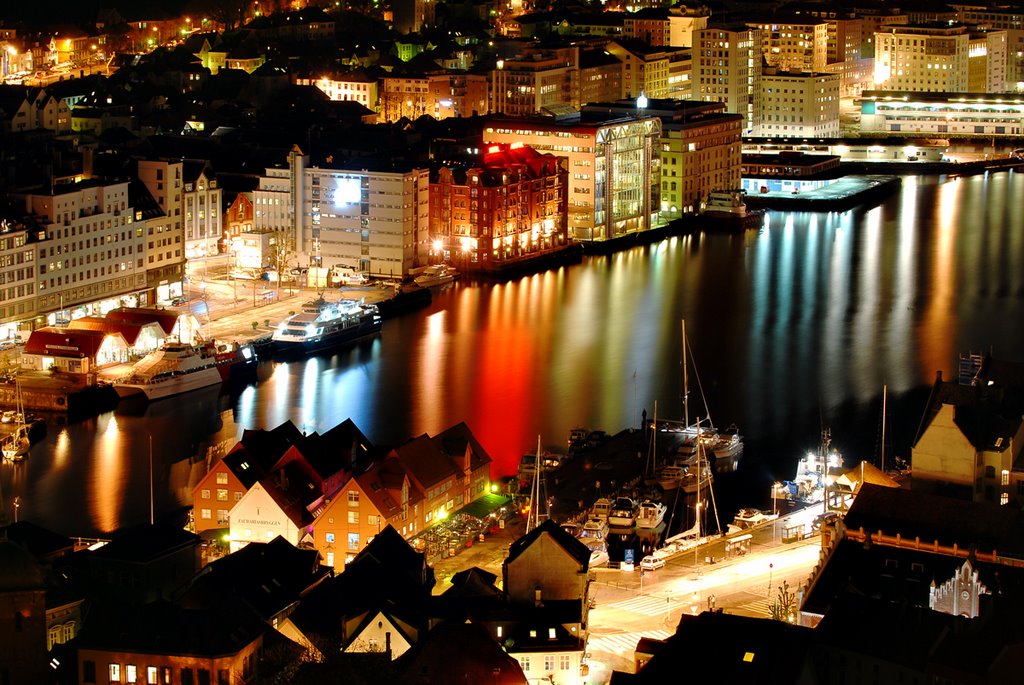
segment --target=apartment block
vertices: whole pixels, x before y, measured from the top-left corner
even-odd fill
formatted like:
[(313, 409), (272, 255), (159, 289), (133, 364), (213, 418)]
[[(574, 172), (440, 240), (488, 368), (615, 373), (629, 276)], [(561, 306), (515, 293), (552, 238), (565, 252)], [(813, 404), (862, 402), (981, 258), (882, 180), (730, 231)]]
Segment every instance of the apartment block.
[(768, 65), (787, 71), (802, 72), (820, 72), (826, 64), (828, 52), (828, 23), (820, 19), (798, 15), (793, 17), (772, 19), (771, 21), (749, 22), (750, 26), (761, 30), (761, 48), (763, 57)]
[(875, 88), (882, 90), (941, 92), (1004, 92), (1007, 88), (1007, 31), (984, 31), (963, 24), (938, 23), (884, 27), (875, 34)]
[(183, 179), (182, 204), (185, 247), (186, 258), (191, 259), (219, 255), (219, 245), (223, 232), (222, 213), (222, 192), (207, 162), (198, 160), (185, 160), (182, 171)]
[(22, 218), (1, 218), (0, 223), (0, 342), (28, 336), (28, 331), (19, 333), (19, 322), (33, 318), (36, 311), (36, 254), (41, 242), (48, 240), (46, 231), (33, 223)]
[(181, 296), (185, 264), (184, 230), (182, 213), (183, 181), (183, 162), (179, 160), (139, 160), (137, 164), (136, 177), (156, 204), (159, 212), (150, 209), (144, 212), (143, 218), (145, 222), (147, 285), (155, 292), (157, 301), (165, 301)]
[(443, 72), (422, 75), (386, 76), (382, 78), (379, 107), (380, 118), (384, 121), (394, 122), (402, 118), (413, 119), (426, 115), (439, 119), (487, 114), (489, 110), (489, 84), (487, 76), (460, 72)]
[(761, 52), (762, 30), (741, 25), (708, 27), (696, 32), (693, 71), (693, 99), (724, 103), (726, 111), (741, 114), (744, 119), (744, 135), (753, 135), (760, 127), (761, 108), (760, 104), (762, 60)]
[(619, 39), (608, 42), (605, 49), (623, 63), (623, 79), (622, 98), (635, 98), (642, 93), (649, 98), (664, 98), (674, 95), (670, 90), (670, 76), (675, 65), (676, 78), (672, 80), (678, 85), (687, 79), (678, 77), (678, 71), (686, 71), (685, 64), (690, 61), (688, 50), (666, 47), (651, 47), (641, 41), (633, 39)]
[(839, 133), (839, 77), (833, 74), (817, 73), (797, 73), (768, 69), (762, 76), (762, 111), (760, 135), (767, 137), (807, 137), (820, 138), (837, 137)]
[(537, 257), (567, 246), (566, 216), (568, 183), (566, 159), (550, 154), (541, 154), (526, 146), (497, 144), (488, 147), (481, 156), (480, 162), (467, 169), (442, 167), (430, 185), (430, 230), (432, 262), (451, 262), (468, 271), (495, 269), (524, 257)]
[(356, 101), (372, 111), (377, 111), (378, 95), (378, 81), (362, 73), (345, 73), (333, 75), (324, 75), (318, 78), (298, 78), (294, 81), (298, 85), (315, 86), (329, 97), (332, 101)]
[(535, 51), (507, 60), (498, 60), (496, 67), (491, 73), (491, 92), (492, 102), (491, 111), (511, 116), (527, 116), (535, 114), (546, 108), (568, 107), (579, 108), (579, 60), (577, 48), (559, 48), (552, 50)]
[(48, 325), (61, 324), (84, 315), (103, 314), (117, 306), (146, 304), (145, 229), (129, 203), (129, 181), (93, 179), (55, 187), (51, 192), (23, 195), (26, 210), (46, 233), (47, 240), (37, 243), (36, 311), (47, 314)]
[(579, 68), (579, 86), (580, 90), (579, 101), (582, 104), (619, 100), (622, 96), (623, 62), (602, 48), (596, 49), (581, 50)]

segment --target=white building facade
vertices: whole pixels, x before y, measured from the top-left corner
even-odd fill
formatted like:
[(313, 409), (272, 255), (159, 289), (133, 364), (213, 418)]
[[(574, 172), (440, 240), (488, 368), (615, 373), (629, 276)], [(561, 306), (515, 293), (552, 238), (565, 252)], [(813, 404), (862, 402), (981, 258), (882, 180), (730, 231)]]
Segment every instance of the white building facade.
[(693, 99), (726, 104), (726, 111), (741, 114), (744, 118), (743, 134), (753, 136), (760, 126), (761, 108), (760, 104), (761, 90), (760, 82), (762, 69), (760, 29), (738, 25), (730, 27), (711, 27), (694, 32)]
[(762, 75), (762, 92), (761, 96), (762, 110), (760, 135), (768, 137), (803, 137), (826, 138), (839, 136), (840, 77), (836, 74), (779, 72)]

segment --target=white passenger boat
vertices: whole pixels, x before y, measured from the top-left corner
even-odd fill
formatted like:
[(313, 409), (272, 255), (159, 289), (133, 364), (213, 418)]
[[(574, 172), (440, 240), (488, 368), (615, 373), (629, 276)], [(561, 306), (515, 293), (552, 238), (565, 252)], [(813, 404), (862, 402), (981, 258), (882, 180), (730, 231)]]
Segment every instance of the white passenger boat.
[(276, 353), (281, 355), (294, 354), (305, 354), (339, 346), (380, 333), (382, 322), (377, 305), (367, 304), (362, 300), (346, 299), (331, 303), (322, 298), (305, 303), (300, 312), (289, 317), (279, 324), (272, 337)]
[(608, 533), (609, 527), (606, 519), (597, 518), (596, 516), (591, 516), (583, 525), (578, 535), (579, 539), (589, 546), (593, 543), (599, 542), (603, 543)]
[(157, 400), (194, 390), (222, 383), (230, 378), (233, 366), (240, 364), (256, 364), (256, 356), (251, 346), (229, 346), (212, 343), (196, 346), (179, 342), (168, 342), (136, 363), (129, 375), (115, 382), (114, 387), (120, 398), (142, 393), (150, 400)]
[(596, 499), (591, 510), (591, 517), (604, 521), (607, 521), (612, 504), (611, 500), (604, 497)]

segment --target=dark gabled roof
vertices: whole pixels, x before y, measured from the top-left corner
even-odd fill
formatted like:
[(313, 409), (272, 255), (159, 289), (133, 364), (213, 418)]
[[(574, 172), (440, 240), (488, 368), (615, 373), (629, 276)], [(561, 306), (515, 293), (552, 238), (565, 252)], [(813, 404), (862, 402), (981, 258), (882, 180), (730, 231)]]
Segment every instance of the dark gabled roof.
[(72, 551), (74, 546), (71, 538), (41, 527), (29, 521), (20, 521), (8, 525), (0, 530), (0, 539), (7, 539), (26, 549), (36, 559), (41, 561), (50, 559)]
[(589, 548), (577, 538), (573, 536), (552, 520), (548, 519), (515, 541), (511, 544), (505, 563), (511, 563), (542, 535), (548, 535), (574, 559), (579, 563), (584, 570), (588, 569), (591, 552)]
[(943, 381), (940, 373), (936, 380), (921, 425), (921, 431), (916, 437), (916, 443), (944, 405), (955, 406), (955, 422), (967, 438), (977, 449), (996, 450), (995, 443), (999, 437), (1003, 437), (1003, 447), (1007, 446), (1021, 423), (1021, 417), (1024, 413), (1024, 363), (993, 359), (990, 355), (983, 358), (969, 382)]
[(475, 469), (491, 463), (492, 459), (476, 439), (474, 435), (465, 422), (460, 422), (437, 435), (432, 439), (440, 445), (442, 450), (459, 464), (468, 447), (471, 451), (470, 469)]
[(187, 609), (162, 601), (139, 606), (122, 606), (108, 603), (94, 606), (77, 639), (79, 648), (121, 652), (180, 656), (215, 657), (235, 654), (262, 637), (270, 627), (243, 604), (228, 597), (217, 608)]
[(367, 467), (372, 457), (373, 445), (351, 419), (346, 420), (322, 434), (314, 433), (303, 442), (300, 448), (303, 455), (313, 468), (324, 478), (342, 470), (353, 470), (354, 466)]
[(844, 520), (845, 528), (853, 530), (864, 529), (865, 533), (874, 533), (880, 530), (891, 537), (900, 534), (904, 540), (919, 537), (923, 543), (936, 541), (945, 546), (957, 545), (962, 549), (974, 548), (980, 551), (1024, 558), (1024, 515), (1019, 508), (1002, 506), (993, 503), (964, 501), (910, 490), (864, 484)]
[(312, 524), (315, 518), (310, 508), (323, 494), (318, 480), (310, 474), (308, 465), (299, 460), (292, 460), (260, 479), (260, 483), (268, 494), (295, 525), (300, 528)]
[(303, 437), (302, 432), (289, 420), (272, 429), (245, 429), (238, 443), (259, 466), (269, 471), (291, 446), (299, 444)]
[(41, 590), (45, 588), (43, 570), (31, 553), (20, 545), (10, 540), (0, 539), (0, 593)]
[(212, 176), (212, 172), (208, 161), (204, 160), (197, 160), (187, 159), (183, 161), (183, 169), (182, 174), (184, 183), (191, 183), (196, 182), (200, 175), (205, 172), (208, 179)]
[(754, 618), (715, 612), (705, 612), (695, 617), (683, 614), (675, 634), (664, 640), (664, 647), (635, 675), (627, 681), (631, 683), (660, 683), (677, 682), (681, 673), (685, 673), (688, 682), (779, 685), (802, 682), (812, 633), (810, 629), (775, 620)]
[(181, 528), (163, 524), (145, 524), (120, 530), (110, 542), (91, 552), (91, 557), (139, 563), (148, 563), (158, 558), (185, 548), (198, 547), (201, 541), (199, 537)]
[(501, 596), (501, 591), (496, 585), (497, 576), (491, 572), (475, 567), (456, 572), (451, 579), (451, 586), (441, 596), (447, 599), (470, 600), (488, 599)]
[(51, 355), (63, 357), (94, 358), (110, 333), (98, 331), (84, 330), (78, 330), (67, 328), (46, 327), (33, 331), (25, 345), (24, 354)]
[(465, 683), (493, 683), (497, 685), (525, 685), (527, 681), (518, 662), (506, 652), (490, 635), (484, 627), (468, 623), (445, 622), (435, 627), (417, 644), (395, 661), (395, 666), (402, 675), (402, 682), (430, 683), (434, 685), (461, 685)]
[(319, 566), (319, 553), (314, 549), (299, 549), (280, 536), (265, 544), (248, 544), (240, 550), (209, 564), (193, 581), (180, 600), (182, 606), (193, 608), (215, 605), (223, 595), (234, 594), (264, 620), (269, 620), (293, 604), (329, 575), (329, 571)]
[(456, 474), (457, 470), (454, 463), (427, 434), (423, 434), (396, 448), (395, 452), (408, 472), (425, 490)]

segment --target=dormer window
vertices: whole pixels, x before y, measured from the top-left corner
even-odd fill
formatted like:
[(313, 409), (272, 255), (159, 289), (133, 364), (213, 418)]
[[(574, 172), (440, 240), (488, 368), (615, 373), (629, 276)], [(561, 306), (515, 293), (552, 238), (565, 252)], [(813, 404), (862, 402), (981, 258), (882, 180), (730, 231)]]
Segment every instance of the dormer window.
[(548, 633), (548, 638), (552, 640), (556, 638), (556, 629), (552, 627), (553, 628), (549, 628)]

